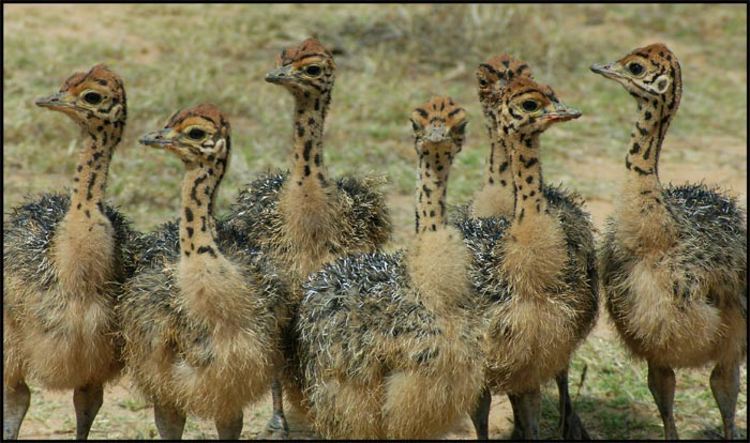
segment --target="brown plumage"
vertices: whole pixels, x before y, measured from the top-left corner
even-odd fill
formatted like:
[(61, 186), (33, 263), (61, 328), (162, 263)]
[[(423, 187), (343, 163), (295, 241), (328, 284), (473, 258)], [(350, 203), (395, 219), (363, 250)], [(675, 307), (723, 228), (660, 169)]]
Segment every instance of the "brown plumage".
[(653, 44), (635, 50), (612, 64), (591, 66), (593, 71), (620, 83), (637, 101), (638, 115), (626, 155), (627, 177), (614, 214), (608, 221), (600, 253), (600, 270), (610, 316), (627, 347), (635, 356), (647, 360), (649, 369), (648, 383), (663, 420), (666, 439), (677, 439), (677, 434), (672, 409), (675, 385), (673, 368), (702, 366), (714, 362), (710, 384), (722, 415), (725, 439), (733, 438), (739, 367), (747, 354), (747, 301), (746, 216), (733, 198), (705, 185), (688, 184), (680, 186), (662, 185), (658, 176), (658, 160), (666, 131), (679, 106), (682, 90), (681, 68), (675, 55), (664, 44)]
[(115, 147), (120, 141), (126, 120), (126, 99), (122, 79), (105, 66), (96, 64), (88, 73), (75, 73), (65, 81), (59, 92), (35, 102), (40, 106), (64, 113), (81, 127), (88, 143), (80, 150), (72, 194), (47, 194), (14, 209), (3, 228), (4, 236), (3, 266), (4, 276), (3, 307), (4, 333), (4, 439), (16, 438), (31, 397), (25, 380), (33, 380), (50, 389), (73, 389), (76, 414), (76, 438), (85, 439), (102, 402), (104, 383), (116, 377), (122, 367), (114, 308), (120, 289), (120, 283), (132, 272), (133, 255), (130, 251), (133, 233), (124, 217), (103, 201), (109, 165)]
[(468, 272), (469, 256), (459, 231), (445, 223), (446, 190), (450, 167), (464, 140), (465, 112), (448, 98), (437, 97), (415, 111), (412, 116), (419, 162), (419, 178), (417, 183), (416, 236), (408, 251), (394, 254), (377, 253), (350, 255), (325, 266), (322, 271), (312, 274), (304, 286), (305, 296), (300, 307), (296, 330), (299, 337), (299, 369), (301, 382), (296, 391), (317, 430), (324, 438), (434, 438), (450, 430), (456, 420), (472, 408), (482, 387), (483, 363), (480, 350), (480, 326), (469, 306), (472, 296)]
[[(464, 218), (459, 224), (473, 257), (472, 276), (477, 295), (476, 303), (484, 316), (485, 326), (484, 352), (487, 359), (487, 385), (490, 389), (509, 393), (513, 405), (517, 438), (538, 438), (538, 425), (540, 385), (566, 369), (573, 352), (590, 331), (596, 318), (597, 307), (596, 278), (590, 220), (580, 208), (580, 203), (555, 189), (544, 189), (539, 158), (539, 135), (553, 123), (575, 118), (580, 114), (559, 102), (550, 88), (526, 78), (516, 78), (502, 91), (496, 103), (497, 124), (510, 150), (510, 167), (515, 193), (515, 207), (512, 217)], [(472, 416), (478, 431), (485, 426), (490, 394), (485, 393), (481, 407)]]
[(179, 229), (173, 223), (140, 239), (139, 249), (144, 251), (137, 272), (124, 286), (124, 301), (119, 307), (125, 344), (124, 358), (135, 385), (154, 405), (157, 428), (163, 438), (181, 438), (186, 414), (214, 419), (220, 438), (239, 438), (242, 427), (242, 408), (260, 398), (268, 389), (273, 375), (281, 363), (281, 330), (286, 320), (287, 290), (263, 254), (250, 246), (227, 226), (213, 220), (213, 206), (217, 190), (228, 166), (231, 143), (229, 123), (214, 105), (200, 105), (182, 111), (173, 116), (163, 130), (143, 136), (142, 143), (172, 152), (182, 160), (186, 170), (183, 182)]
[[(298, 303), (301, 296), (300, 286), (309, 273), (318, 270), (325, 264), (344, 254), (375, 251), (389, 239), (392, 228), (384, 197), (377, 189), (380, 179), (346, 177), (333, 179), (329, 177), (323, 158), (323, 134), (325, 118), (330, 104), (335, 75), (335, 63), (331, 52), (314, 39), (308, 39), (295, 47), (283, 50), (276, 61), (276, 68), (267, 74), (266, 81), (282, 86), (293, 95), (295, 102), (293, 117), (293, 136), (294, 144), (291, 173), (278, 173), (261, 176), (240, 193), (227, 218), (229, 224), (253, 243), (259, 245), (280, 268), (293, 293), (294, 304)], [(288, 428), (284, 417), (280, 383), (276, 380), (273, 390), (275, 411), (268, 428), (279, 437), (286, 437)]]
[[(476, 73), (478, 82), (478, 93), (491, 143), (484, 183), (466, 207), (459, 207), (453, 214), (454, 224), (470, 230), (479, 227), (474, 223), (466, 223), (466, 217), (483, 218), (502, 218), (496, 223), (487, 223), (478, 231), (497, 229), (504, 230), (512, 218), (515, 199), (509, 156), (512, 137), (497, 126), (497, 103), (503, 91), (512, 80), (520, 77), (533, 78), (528, 64), (505, 54), (491, 58), (479, 66)], [(592, 228), (588, 213), (583, 210), (583, 201), (577, 194), (571, 193), (559, 186), (544, 185), (541, 191), (548, 203), (558, 214), (569, 242), (581, 251), (574, 252), (583, 256), (584, 271), (593, 283), (584, 288), (592, 298), (592, 313), (598, 312), (598, 298), (595, 251)], [(559, 392), (560, 426), (561, 437), (569, 440), (590, 438), (573, 408), (568, 391), (568, 367), (555, 376)], [(471, 415), (479, 438), (488, 439), (488, 424), (491, 395), (488, 390), (483, 395), (477, 410)], [(515, 402), (511, 402), (514, 409), (514, 437), (520, 438), (522, 434)], [(595, 321), (595, 316), (582, 323), (585, 328), (592, 329)]]

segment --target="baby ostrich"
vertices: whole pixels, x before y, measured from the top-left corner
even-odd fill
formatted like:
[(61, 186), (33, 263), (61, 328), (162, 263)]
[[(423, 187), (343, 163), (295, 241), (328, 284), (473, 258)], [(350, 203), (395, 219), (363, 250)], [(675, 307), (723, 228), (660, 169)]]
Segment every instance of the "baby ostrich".
[(472, 297), (468, 273), (469, 257), (460, 232), (445, 223), (447, 181), (451, 164), (463, 145), (466, 122), (464, 111), (449, 98), (437, 97), (414, 111), (412, 118), (419, 164), (417, 188), (416, 237), (407, 253), (384, 254), (380, 252), (347, 256), (325, 266), (322, 271), (312, 274), (304, 286), (305, 296), (300, 307), (296, 331), (299, 335), (299, 356), (302, 385), (296, 387), (304, 392), (303, 408), (307, 409), (316, 429), (324, 438), (371, 438), (408, 439), (437, 437), (449, 430), (457, 418), (472, 408), (482, 387), (483, 363), (481, 359), (479, 322), (467, 310)]
[[(508, 152), (511, 137), (503, 131), (498, 131), (496, 116), (496, 103), (499, 95), (513, 78), (524, 77), (532, 79), (532, 73), (527, 63), (504, 54), (492, 58), (478, 67), (477, 72), (479, 98), (482, 105), (492, 148), (488, 157), (486, 178), (482, 187), (468, 206), (456, 211), (458, 226), (467, 217), (497, 217), (512, 220), (515, 199)], [(544, 185), (541, 190), (550, 206), (564, 215), (567, 231), (583, 241), (578, 245), (587, 256), (587, 271), (591, 283), (588, 287), (594, 304), (593, 313), (598, 312), (598, 292), (596, 270), (596, 255), (591, 227), (588, 214), (582, 210), (582, 200), (575, 194), (570, 193), (560, 187)], [(561, 436), (567, 440), (590, 439), (579, 418), (573, 409), (568, 390), (568, 367), (554, 377), (558, 386)], [(478, 407), (473, 416), (478, 438), (488, 439), (488, 422), (491, 397), (489, 386), (483, 393)], [(510, 396), (515, 418), (513, 437), (518, 438), (522, 435), (515, 399)], [(593, 328), (596, 317), (591, 317), (588, 322), (589, 328)]]
[(119, 343), (115, 336), (116, 326), (114, 307), (122, 280), (132, 272), (133, 256), (129, 251), (130, 240), (134, 235), (124, 217), (104, 202), (108, 170), (114, 149), (121, 139), (126, 120), (126, 99), (122, 79), (105, 66), (97, 65), (86, 73), (75, 73), (66, 80), (58, 93), (35, 101), (38, 106), (64, 113), (80, 126), (88, 141), (80, 151), (72, 193), (68, 195), (56, 193), (46, 194), (13, 210), (3, 228), (3, 259), (4, 287), (3, 296), (4, 348), (3, 435), (5, 439), (16, 439), (30, 401), (30, 391), (26, 379), (36, 380), (48, 389), (73, 389), (76, 418), (76, 439), (86, 439), (103, 399), (103, 384), (117, 376), (122, 366), (119, 360)]
[[(459, 223), (473, 256), (472, 277), (486, 323), (484, 353), (487, 359), (486, 375), (488, 389), (509, 393), (516, 420), (513, 438), (538, 439), (538, 418), (540, 410), (540, 385), (566, 371), (572, 354), (593, 326), (597, 312), (596, 274), (594, 265), (592, 227), (579, 202), (559, 198), (557, 193), (544, 192), (539, 155), (539, 135), (553, 124), (577, 118), (581, 114), (559, 102), (551, 89), (522, 76), (511, 81), (495, 100), (497, 124), (509, 149), (510, 170), (515, 192), (513, 217), (466, 218)], [(490, 397), (486, 389), (472, 417), (479, 437), (486, 439)], [(561, 403), (568, 402), (565, 421), (576, 422), (568, 400), (561, 395)]]
[(295, 102), (293, 133), (294, 145), (291, 173), (264, 177), (250, 184), (249, 188), (241, 193), (230, 218), (233, 224), (268, 251), (284, 266), (285, 272), (296, 285), (301, 284), (310, 272), (319, 270), (324, 264), (342, 255), (355, 252), (371, 252), (386, 242), (391, 232), (390, 222), (382, 195), (372, 190), (374, 180), (347, 178), (330, 180), (324, 163), (322, 138), (325, 118), (330, 104), (334, 81), (335, 65), (332, 54), (315, 39), (307, 39), (296, 47), (282, 51), (277, 60), (277, 68), (267, 74), (266, 81), (283, 86), (293, 95)]
[[(257, 179), (241, 192), (227, 219), (236, 230), (240, 231), (272, 257), (283, 273), (293, 292), (296, 305), (301, 297), (300, 286), (309, 273), (320, 269), (322, 265), (342, 255), (359, 252), (374, 252), (388, 240), (391, 230), (391, 224), (383, 196), (376, 189), (376, 179), (346, 177), (333, 180), (328, 176), (323, 157), (323, 131), (334, 82), (335, 66), (332, 54), (315, 39), (308, 39), (295, 47), (283, 50), (277, 60), (277, 67), (266, 75), (266, 81), (282, 86), (294, 96), (293, 131), (294, 144), (291, 174), (272, 174)], [(274, 413), (268, 428), (276, 437), (285, 437), (288, 429), (284, 415), (280, 383), (275, 380), (273, 388)]]
[(703, 185), (689, 184), (680, 186), (662, 185), (658, 176), (658, 161), (665, 134), (679, 105), (682, 92), (681, 69), (675, 56), (664, 44), (653, 44), (636, 50), (617, 61), (606, 65), (592, 65), (592, 71), (620, 83), (636, 99), (638, 112), (625, 161), (627, 172), (623, 191), (615, 212), (608, 222), (600, 257), (600, 265), (603, 287), (607, 295), (607, 307), (621, 337), (631, 352), (648, 363), (648, 384), (663, 421), (666, 439), (678, 438), (673, 415), (675, 376), (673, 368), (703, 366), (713, 361), (715, 365), (709, 382), (722, 416), (725, 439), (734, 438), (739, 367), (747, 352), (747, 313), (746, 232), (744, 211), (737, 206), (735, 199)]
[(156, 425), (163, 439), (181, 439), (187, 413), (214, 419), (220, 439), (239, 438), (243, 422), (242, 408), (265, 393), (281, 360), (279, 316), (283, 314), (285, 288), (257, 251), (237, 246), (242, 242), (222, 240), (220, 233), (226, 227), (218, 227), (213, 217), (214, 204), (218, 187), (227, 169), (230, 151), (230, 125), (216, 106), (204, 104), (180, 111), (171, 118), (164, 129), (144, 136), (140, 143), (173, 153), (181, 159), (186, 169), (182, 186), (182, 206), (178, 231), (168, 227), (142, 239), (144, 251), (160, 251), (154, 258), (144, 258), (135, 275), (124, 286), (125, 299), (120, 306), (125, 361), (137, 387), (153, 402)]

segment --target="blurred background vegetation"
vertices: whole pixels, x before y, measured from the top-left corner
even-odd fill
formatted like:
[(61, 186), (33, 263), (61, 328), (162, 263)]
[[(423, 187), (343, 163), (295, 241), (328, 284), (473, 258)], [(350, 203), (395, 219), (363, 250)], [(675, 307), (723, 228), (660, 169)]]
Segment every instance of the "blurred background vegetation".
[[(33, 106), (34, 99), (57, 90), (68, 74), (106, 62), (126, 80), (129, 114), (125, 137), (112, 162), (108, 196), (144, 231), (177, 214), (182, 167), (175, 157), (143, 148), (135, 142), (140, 135), (159, 126), (178, 108), (206, 101), (219, 105), (232, 121), (234, 147), (232, 164), (216, 205), (221, 213), (242, 185), (260, 171), (287, 167), (291, 142), (291, 96), (262, 79), (281, 49), (313, 35), (334, 50), (338, 71), (325, 138), (327, 164), (333, 174), (375, 174), (388, 176), (387, 192), (397, 228), (394, 245), (410, 235), (415, 159), (408, 120), (409, 111), (435, 94), (449, 95), (466, 108), (470, 119), (468, 140), (451, 175), (450, 201), (463, 202), (478, 188), (488, 147), (473, 74), (477, 64), (504, 51), (530, 63), (536, 79), (551, 85), (563, 101), (582, 110), (585, 117), (550, 130), (542, 140), (542, 162), (548, 183), (562, 182), (583, 195), (598, 227), (611, 210), (624, 174), (621, 163), (636, 106), (622, 88), (589, 72), (591, 63), (613, 61), (638, 46), (664, 41), (680, 59), (685, 87), (681, 108), (665, 142), (660, 170), (663, 180), (715, 182), (737, 195), (742, 206), (747, 207), (747, 10), (745, 5), (90, 5), (4, 5), (3, 135), (3, 213), (29, 195), (70, 185), (80, 139), (77, 128), (65, 117)], [(580, 377), (584, 367), (589, 369), (576, 404), (593, 437), (603, 438), (661, 438), (661, 423), (646, 385), (644, 364), (628, 359), (602, 316), (599, 328), (576, 356), (572, 378)], [(721, 420), (708, 388), (708, 370), (680, 371), (675, 411), (682, 438), (716, 438)], [(106, 402), (91, 437), (153, 437), (150, 414), (121, 389), (117, 402)], [(55, 426), (65, 428), (72, 418), (68, 397), (35, 397), (26, 430), (37, 424), (39, 436), (53, 436)], [(556, 395), (551, 385), (545, 392), (543, 436), (554, 437)], [(737, 414), (742, 436), (746, 436), (746, 385), (743, 381)], [(214, 436), (209, 423), (189, 424), (187, 437)], [(493, 419), (491, 433), (506, 438), (507, 418)], [(251, 437), (265, 421), (264, 416), (245, 431)], [(468, 424), (456, 437), (472, 436)]]

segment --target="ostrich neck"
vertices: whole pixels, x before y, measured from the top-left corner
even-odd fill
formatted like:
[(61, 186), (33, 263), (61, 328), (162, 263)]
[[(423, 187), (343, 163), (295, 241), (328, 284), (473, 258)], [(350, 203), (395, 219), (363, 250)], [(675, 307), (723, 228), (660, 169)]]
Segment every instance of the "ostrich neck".
[(511, 172), (509, 167), (508, 154), (506, 140), (498, 134), (498, 129), (495, 118), (491, 110), (485, 110), (486, 124), (491, 146), (487, 162), (487, 167), (484, 182), (484, 187), (493, 187), (499, 192), (510, 190), (511, 182)]
[(327, 172), (324, 164), (322, 138), (325, 118), (330, 101), (330, 92), (315, 97), (302, 95), (295, 96), (294, 129), (294, 142), (292, 178), (292, 182), (302, 187), (304, 183), (308, 186), (323, 187), (328, 184)]
[(216, 232), (215, 221), (213, 217), (213, 201), (221, 179), (220, 173), (215, 167), (204, 164), (188, 164), (188, 169), (183, 179), (181, 196), (182, 210), (179, 227), (181, 256), (181, 260), (195, 260), (208, 257), (217, 258), (219, 251), (216, 245), (215, 238)]
[(539, 133), (533, 135), (521, 134), (514, 135), (508, 140), (511, 146), (510, 153), (510, 168), (514, 189), (514, 224), (519, 225), (523, 223), (534, 223), (534, 219), (539, 217), (547, 212), (547, 202), (542, 192), (543, 182), (541, 166), (539, 159)]
[(515, 191), (515, 207), (513, 221), (508, 231), (507, 240), (499, 244), (505, 256), (501, 266), (502, 272), (507, 275), (510, 283), (519, 299), (538, 300), (547, 300), (548, 289), (556, 287), (560, 284), (563, 269), (568, 259), (565, 238), (558, 217), (548, 212), (548, 203), (543, 194), (543, 186), (542, 173), (539, 158), (539, 133), (532, 135), (513, 135), (511, 139), (511, 167)]
[(418, 150), (421, 154), (419, 159), (418, 176), (416, 194), (416, 217), (415, 228), (417, 233), (429, 231), (436, 231), (446, 226), (446, 204), (447, 182), (451, 165), (453, 160), (450, 147), (443, 149), (430, 149), (428, 153), (423, 150)]
[(468, 255), (462, 236), (455, 227), (447, 225), (445, 216), (447, 183), (453, 158), (452, 150), (456, 148), (447, 143), (442, 146), (431, 146), (428, 150), (418, 149), (420, 153), (416, 197), (416, 234), (407, 253), (408, 272), (415, 289), (416, 300), (436, 315), (437, 321), (445, 331), (452, 331), (460, 327), (464, 312), (461, 306), (465, 301), (470, 287), (467, 273)]
[(481, 187), (474, 195), (471, 211), (473, 217), (492, 217), (501, 216), (508, 217), (512, 216), (514, 203), (513, 190), (513, 185), (508, 154), (508, 145), (507, 132), (499, 133), (494, 110), (484, 107), (485, 123), (490, 141), (490, 149), (486, 164), (485, 172)]
[(95, 211), (103, 213), (103, 201), (105, 194), (109, 167), (115, 146), (120, 142), (124, 125), (120, 122), (111, 123), (102, 121), (91, 129), (85, 129), (88, 138), (79, 154), (76, 172), (73, 180), (74, 184), (71, 196), (70, 215), (91, 219), (91, 214)]
[(662, 189), (658, 175), (658, 162), (663, 141), (670, 122), (676, 108), (677, 101), (672, 101), (670, 106), (657, 99), (650, 101), (639, 98), (639, 117), (636, 121), (625, 162), (628, 171), (617, 212), (619, 221), (618, 240), (637, 255), (646, 256), (654, 253), (659, 254), (673, 245), (676, 236), (675, 225), (662, 197)]
[(260, 315), (249, 301), (256, 293), (254, 285), (247, 280), (242, 262), (234, 262), (235, 255), (230, 252), (226, 257), (216, 244), (217, 230), (213, 212), (215, 198), (227, 164), (228, 156), (208, 163), (186, 163), (187, 171), (183, 178), (181, 195), (182, 209), (179, 226), (180, 246), (180, 257), (177, 269), (177, 285), (179, 292), (176, 302), (179, 309), (183, 310), (189, 318), (206, 326), (215, 340), (224, 340), (231, 336), (239, 336), (247, 325), (247, 319)]
[(629, 149), (625, 161), (626, 168), (628, 172), (627, 180), (629, 185), (641, 192), (651, 191), (656, 193), (660, 192), (661, 187), (658, 175), (658, 163), (663, 141), (671, 120), (672, 114), (663, 101), (655, 100), (651, 103), (647, 100), (639, 100), (638, 109), (639, 114), (630, 137)]

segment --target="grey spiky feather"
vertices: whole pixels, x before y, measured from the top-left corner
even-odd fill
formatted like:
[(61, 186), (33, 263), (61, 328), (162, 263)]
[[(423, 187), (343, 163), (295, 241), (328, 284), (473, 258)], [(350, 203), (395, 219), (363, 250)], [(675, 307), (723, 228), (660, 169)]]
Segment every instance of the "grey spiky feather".
[[(48, 193), (33, 199), (29, 198), (27, 202), (13, 209), (3, 227), (4, 238), (3, 263), (4, 273), (12, 275), (40, 291), (45, 291), (57, 283), (57, 277), (50, 258), (50, 250), (57, 227), (67, 213), (70, 203), (70, 195), (61, 193)], [(105, 203), (104, 211), (114, 230), (115, 238), (115, 256), (117, 261), (118, 277), (120, 282), (132, 275), (135, 268), (137, 247), (135, 243), (138, 234), (132, 229), (129, 221), (113, 206)]]
[[(674, 284), (673, 295), (684, 303), (708, 303), (720, 306), (732, 304), (738, 307), (747, 319), (747, 237), (745, 212), (736, 204), (736, 199), (704, 184), (688, 184), (679, 186), (665, 185), (661, 197), (677, 229), (677, 242), (670, 254), (679, 258), (679, 266), (684, 270), (685, 280)], [(638, 296), (616, 289), (625, 287), (619, 284), (627, 278), (638, 257), (614, 239), (617, 227), (612, 217), (607, 220), (604, 239), (601, 245), (600, 256), (602, 283), (607, 293), (607, 307), (613, 317), (620, 318), (627, 309), (632, 299)], [(703, 297), (703, 285), (698, 283), (708, 280), (722, 283), (724, 291), (709, 291), (709, 296), (730, 297), (725, 300), (708, 300)]]
[[(341, 222), (351, 226), (351, 236), (342, 236), (337, 245), (328, 245), (332, 254), (336, 256), (344, 254), (351, 250), (366, 246), (373, 250), (385, 243), (389, 237), (392, 229), (390, 219), (383, 196), (376, 188), (380, 181), (373, 178), (338, 177), (335, 181), (340, 196), (346, 200), (348, 210), (340, 216)], [(278, 247), (279, 242), (267, 241), (280, 237), (284, 222), (278, 207), (280, 192), (289, 175), (288, 172), (276, 172), (262, 175), (248, 185), (239, 194), (227, 215), (221, 218), (232, 225), (234, 230), (243, 233), (251, 243)]]
[[(563, 274), (563, 287), (559, 288), (557, 303), (568, 307), (577, 314), (573, 327), (578, 346), (583, 341), (594, 326), (598, 315), (599, 298), (596, 253), (593, 236), (593, 227), (589, 216), (582, 208), (583, 201), (580, 196), (561, 187), (545, 185), (543, 192), (549, 204), (549, 212), (560, 221), (567, 247), (568, 257)], [(487, 337), (491, 340), (504, 340), (503, 332), (496, 328), (504, 324), (502, 315), (509, 315), (501, 306), (510, 302), (515, 295), (500, 272), (504, 259), (502, 246), (512, 221), (505, 217), (472, 218), (469, 204), (451, 209), (450, 222), (463, 233), (465, 242), (472, 256), (470, 274), (476, 297), (476, 307), (488, 328)], [(502, 361), (502, 355), (488, 359), (494, 361)]]

